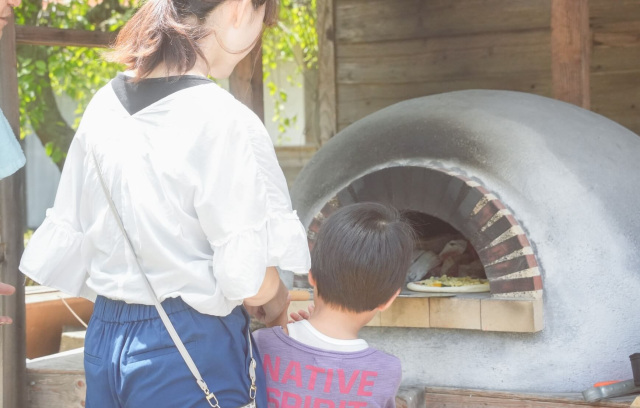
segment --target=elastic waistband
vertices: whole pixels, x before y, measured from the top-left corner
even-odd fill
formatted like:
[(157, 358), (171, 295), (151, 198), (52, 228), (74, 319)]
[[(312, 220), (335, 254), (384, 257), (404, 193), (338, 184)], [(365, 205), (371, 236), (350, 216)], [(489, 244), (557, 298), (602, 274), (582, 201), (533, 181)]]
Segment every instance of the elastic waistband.
[[(115, 322), (122, 323), (156, 319), (160, 318), (154, 305), (129, 304), (123, 301), (109, 299), (102, 296), (98, 296), (95, 302), (92, 318), (97, 318), (106, 322)], [(162, 305), (167, 314), (171, 314), (181, 312), (192, 308), (179, 297), (177, 298), (170, 298), (163, 301)]]

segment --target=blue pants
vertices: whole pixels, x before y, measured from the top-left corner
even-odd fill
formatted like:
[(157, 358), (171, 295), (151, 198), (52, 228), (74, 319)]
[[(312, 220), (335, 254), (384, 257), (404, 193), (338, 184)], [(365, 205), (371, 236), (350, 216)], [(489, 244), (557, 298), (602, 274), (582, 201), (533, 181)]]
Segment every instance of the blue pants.
[[(202, 392), (171, 339), (154, 306), (138, 305), (98, 297), (86, 335), (84, 362), (87, 386), (86, 407), (92, 408), (193, 407), (210, 407)], [(221, 408), (236, 408), (249, 402), (249, 358), (247, 333), (249, 318), (244, 308), (238, 307), (225, 317), (217, 317), (199, 313), (178, 298), (165, 300), (162, 304), (205, 381), (218, 400)], [(266, 387), (262, 363), (254, 344), (253, 353), (258, 365), (256, 369), (258, 391), (256, 401), (258, 407), (266, 408)]]

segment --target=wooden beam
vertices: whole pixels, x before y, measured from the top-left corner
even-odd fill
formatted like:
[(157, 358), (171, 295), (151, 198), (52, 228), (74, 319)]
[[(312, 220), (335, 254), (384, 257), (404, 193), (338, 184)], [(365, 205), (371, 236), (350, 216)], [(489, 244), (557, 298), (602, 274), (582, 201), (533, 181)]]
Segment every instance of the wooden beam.
[(336, 134), (338, 121), (337, 116), (336, 79), (336, 56), (335, 45), (334, 0), (318, 0), (317, 5), (318, 17), (317, 26), (319, 47), (318, 56), (319, 65), (318, 80), (319, 128), (319, 145), (323, 144)]
[[(23, 251), (25, 216), (25, 174), (23, 168), (13, 175), (0, 181), (0, 248), (4, 253), (4, 258), (0, 264), (0, 281), (16, 286), (16, 293), (11, 296), (2, 296), (0, 300), (0, 313), (11, 316), (15, 323), (0, 328), (0, 408), (17, 408), (26, 406), (26, 355), (24, 278), (17, 268)], [(15, 135), (19, 135), (19, 109), (15, 28), (12, 20), (5, 28), (0, 44), (0, 105), (13, 130)]]
[(27, 26), (16, 26), (16, 42), (19, 44), (38, 45), (53, 46), (70, 46), (89, 47), (108, 48), (115, 40), (118, 32), (110, 32), (92, 31), (68, 29), (59, 29), (47, 27)]
[(590, 110), (590, 69), (591, 39), (589, 23), (589, 5), (588, 0), (552, 0), (551, 15), (551, 38), (553, 95), (557, 99), (577, 105)]
[(240, 101), (246, 105), (256, 113), (264, 123), (264, 103), (263, 80), (262, 53), (261, 42), (258, 42), (251, 52), (237, 65), (229, 79), (230, 92)]
[(504, 408), (517, 407), (542, 408), (627, 408), (634, 397), (630, 395), (596, 402), (585, 402), (581, 393), (520, 393), (505, 391), (482, 390), (436, 387), (426, 387), (425, 392), (426, 408), (463, 407), (489, 407)]

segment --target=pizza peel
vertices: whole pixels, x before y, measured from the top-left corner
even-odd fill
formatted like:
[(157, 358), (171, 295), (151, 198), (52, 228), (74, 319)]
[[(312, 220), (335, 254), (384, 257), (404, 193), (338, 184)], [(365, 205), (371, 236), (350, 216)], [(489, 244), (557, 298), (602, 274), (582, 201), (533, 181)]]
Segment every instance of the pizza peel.
[(457, 295), (454, 293), (445, 293), (423, 292), (418, 292), (409, 290), (406, 285), (397, 297), (404, 298), (417, 298), (440, 297), (454, 297)]

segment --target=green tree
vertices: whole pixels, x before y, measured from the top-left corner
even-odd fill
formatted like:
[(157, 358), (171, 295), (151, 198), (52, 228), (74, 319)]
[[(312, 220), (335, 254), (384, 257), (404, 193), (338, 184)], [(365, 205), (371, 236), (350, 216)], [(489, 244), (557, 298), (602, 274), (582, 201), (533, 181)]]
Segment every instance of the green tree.
[[(102, 55), (104, 50), (80, 47), (56, 47), (20, 45), (17, 51), (20, 100), (21, 132), (24, 136), (31, 126), (42, 142), (51, 158), (62, 168), (67, 150), (79, 121), (69, 126), (64, 120), (56, 103), (55, 96), (65, 93), (78, 103), (77, 114), (81, 114), (95, 92), (109, 81), (122, 67), (116, 64), (106, 62)], [(264, 78), (270, 94), (276, 101), (276, 113), (274, 120), (278, 121), (281, 132), (296, 120), (285, 115), (283, 105), (288, 96), (271, 80), (272, 73), (281, 61), (296, 61), (299, 70), (314, 69), (317, 63), (317, 37), (315, 29), (316, 15), (316, 0), (281, 0), (280, 21), (276, 27), (267, 30), (263, 42)], [(95, 6), (90, 6), (87, 1), (72, 1), (60, 3), (49, 3), (43, 8), (43, 0), (23, 0), (21, 7), (16, 10), (16, 23), (22, 25), (89, 30), (116, 31), (131, 17), (139, 1), (123, 0), (103, 0)]]
[[(272, 120), (278, 122), (278, 127), (281, 134), (285, 132), (286, 128), (294, 124), (298, 119), (294, 116), (286, 116), (285, 105), (288, 95), (276, 85), (273, 79), (272, 74), (281, 62), (295, 62), (299, 73), (317, 69), (318, 41), (316, 27), (317, 16), (316, 7), (316, 0), (282, 0), (280, 10), (279, 21), (276, 27), (267, 31), (263, 39), (263, 58), (264, 80), (270, 95), (275, 103), (275, 112)], [(286, 80), (294, 86), (302, 86), (302, 84), (295, 81), (293, 76), (289, 75)]]

